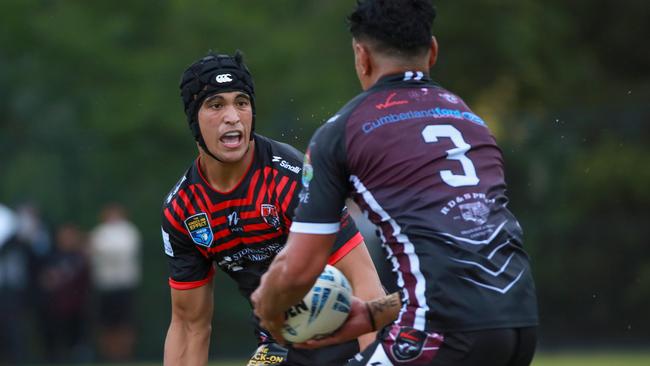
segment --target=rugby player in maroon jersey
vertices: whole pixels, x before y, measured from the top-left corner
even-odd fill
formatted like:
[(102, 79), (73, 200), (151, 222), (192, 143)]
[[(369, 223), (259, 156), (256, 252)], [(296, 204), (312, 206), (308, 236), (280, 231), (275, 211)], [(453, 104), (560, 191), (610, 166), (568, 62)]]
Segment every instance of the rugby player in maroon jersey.
[(435, 64), (439, 48), (431, 32), (435, 11), (430, 0), (361, 0), (349, 19), (356, 71), (364, 92), (354, 98), (314, 134), (304, 159), (303, 199), (297, 209), (285, 251), (277, 256), (251, 298), (261, 323), (273, 334), (279, 334), (283, 311), (306, 293), (322, 270), (339, 227), (338, 212), (350, 196), (378, 228), (387, 259), (397, 273), (399, 292), (373, 301), (353, 301), (351, 316), (333, 336), (296, 346), (313, 347), (336, 343), (377, 328), (381, 329), (375, 341), (347, 365), (521, 366), (530, 365), (536, 345), (537, 307), (534, 283), (527, 254), (523, 248), (521, 227), (508, 208), (502, 155), (486, 123), (472, 111), (461, 98), (431, 81), (428, 70)]

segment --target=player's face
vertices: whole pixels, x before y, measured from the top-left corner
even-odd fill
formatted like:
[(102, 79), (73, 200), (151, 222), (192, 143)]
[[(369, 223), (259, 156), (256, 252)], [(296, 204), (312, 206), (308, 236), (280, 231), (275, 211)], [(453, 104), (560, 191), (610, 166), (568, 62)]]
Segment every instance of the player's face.
[(198, 113), (199, 124), (204, 141), (210, 152), (226, 163), (234, 163), (243, 159), (249, 147), (252, 122), (252, 106), (248, 94), (238, 91), (215, 94), (205, 99)]

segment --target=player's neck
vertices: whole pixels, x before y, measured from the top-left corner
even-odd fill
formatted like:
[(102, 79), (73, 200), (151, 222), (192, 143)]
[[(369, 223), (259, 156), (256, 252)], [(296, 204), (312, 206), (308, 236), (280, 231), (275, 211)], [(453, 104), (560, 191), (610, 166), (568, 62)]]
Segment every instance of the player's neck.
[(409, 71), (421, 71), (427, 73), (428, 71), (427, 67), (422, 67), (422, 65), (415, 65), (407, 67), (400, 66), (383, 68), (379, 70), (372, 75), (368, 84), (371, 86), (377, 83), (378, 80), (385, 76), (390, 75), (403, 73)]
[(222, 192), (228, 192), (235, 188), (241, 181), (248, 170), (254, 158), (255, 143), (253, 139), (249, 145), (249, 147), (243, 158), (238, 161), (230, 163), (223, 163), (207, 156), (207, 154), (201, 154), (199, 162), (199, 167), (206, 181), (216, 190)]
[(424, 59), (411, 62), (399, 62), (389, 59), (375, 59), (371, 73), (363, 78), (365, 79), (361, 81), (363, 89), (366, 90), (376, 84), (378, 80), (385, 76), (395, 74), (403, 73), (407, 71), (420, 71), (428, 73), (429, 69), (428, 65)]

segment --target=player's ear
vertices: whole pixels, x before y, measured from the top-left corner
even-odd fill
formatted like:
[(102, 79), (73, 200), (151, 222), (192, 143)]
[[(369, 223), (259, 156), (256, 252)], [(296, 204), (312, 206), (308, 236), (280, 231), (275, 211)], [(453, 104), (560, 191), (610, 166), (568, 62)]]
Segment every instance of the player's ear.
[(433, 67), (437, 61), (438, 53), (438, 45), (437, 40), (435, 36), (432, 36), (430, 48), (429, 61), (428, 59), (429, 68)]
[(370, 58), (370, 54), (367, 46), (359, 42), (355, 39), (352, 39), (352, 44), (355, 57), (355, 68), (359, 77), (361, 78), (370, 75), (372, 71), (372, 66)]

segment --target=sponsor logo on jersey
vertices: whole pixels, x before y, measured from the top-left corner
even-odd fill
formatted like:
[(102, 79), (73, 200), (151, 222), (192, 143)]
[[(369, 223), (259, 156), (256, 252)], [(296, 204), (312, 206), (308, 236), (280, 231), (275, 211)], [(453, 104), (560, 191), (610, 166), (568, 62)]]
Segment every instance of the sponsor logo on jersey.
[[(488, 199), (485, 193), (477, 192), (468, 192), (458, 196), (450, 200), (440, 209), (440, 213), (444, 215), (448, 215), (454, 208), (458, 206), (460, 210), (461, 204), (471, 204), (470, 206), (466, 206), (468, 210), (475, 210), (475, 215), (480, 213), (479, 217), (483, 217), (484, 213), (483, 214), (484, 210), (476, 205), (475, 202), (480, 203), (486, 205), (490, 205), (494, 203), (494, 199)], [(466, 221), (470, 216), (465, 217), (464, 215), (463, 217)], [(489, 210), (488, 208), (487, 214), (489, 214)], [(472, 200), (473, 202), (467, 202)]]
[(220, 74), (216, 76), (215, 79), (217, 83), (225, 83), (230, 82), (232, 81), (231, 74)]
[(274, 343), (270, 343), (259, 346), (255, 353), (250, 359), (247, 366), (260, 366), (264, 365), (273, 366), (281, 365), (285, 359), (288, 352), (288, 350), (280, 345)]
[(240, 220), (237, 211), (235, 211), (228, 215), (227, 216), (228, 222), (228, 226), (230, 230), (232, 233), (239, 232), (243, 232), (243, 228), (240, 224)]
[(421, 80), (424, 76), (424, 73), (420, 71), (415, 72), (415, 73), (411, 71), (406, 71), (404, 74), (404, 81), (416, 80), (417, 81)]
[(299, 201), (302, 203), (308, 203), (309, 201), (310, 195), (307, 189), (308, 188), (304, 188), (299, 194)]
[(217, 263), (219, 267), (226, 271), (235, 272), (242, 270), (244, 268), (242, 265), (241, 260), (234, 260), (232, 257), (228, 256), (224, 256), (222, 260)]
[(313, 177), (313, 168), (311, 164), (310, 154), (310, 150), (308, 149), (304, 157), (303, 169), (302, 176), (302, 184), (304, 188), (300, 191), (299, 196), (299, 201), (302, 203), (308, 203), (310, 195), (309, 190), (309, 185)]
[(310, 151), (308, 150), (305, 155), (304, 157), (303, 168), (302, 181), (302, 185), (306, 188), (308, 188), (310, 183), (313, 178), (313, 168), (311, 164)]
[(181, 184), (188, 178), (185, 176), (183, 176), (179, 182), (175, 185), (172, 191), (168, 196), (166, 200), (166, 203), (169, 204), (180, 188)]
[(436, 107), (434, 108), (423, 110), (409, 110), (402, 113), (393, 113), (385, 115), (374, 120), (363, 123), (361, 127), (362, 131), (366, 134), (384, 126), (414, 119), (423, 119), (427, 118), (440, 119), (446, 119), (465, 120), (485, 127), (485, 122), (478, 116), (472, 112), (445, 108)]
[(284, 160), (283, 159), (280, 163), (280, 166), (294, 173), (299, 174), (301, 170), (302, 169), (298, 166), (291, 165), (291, 164)]
[(272, 162), (276, 163), (277, 162), (281, 163), (279, 165), (284, 168), (294, 173), (299, 174), (301, 170), (301, 166), (295, 166), (291, 164), (279, 156), (273, 156), (272, 158)]
[(260, 208), (260, 212), (263, 219), (268, 225), (272, 226), (275, 230), (279, 230), (280, 226), (280, 220), (276, 206), (269, 204), (261, 204)]
[(454, 95), (450, 93), (438, 93), (439, 96), (443, 98), (450, 103), (454, 104), (458, 104), (459, 102), (459, 98)]
[(192, 239), (196, 244), (207, 247), (210, 247), (213, 241), (213, 234), (211, 226), (208, 217), (206, 213), (202, 212), (191, 216), (184, 221), (185, 226), (190, 234)]
[(489, 208), (483, 202), (477, 201), (478, 202), (473, 202), (462, 204), (458, 206), (461, 212), (461, 215), (464, 220), (474, 222), (479, 225), (486, 223), (490, 212)]
[(398, 332), (397, 336), (391, 348), (391, 352), (396, 360), (403, 362), (409, 361), (419, 357), (422, 353), (424, 344), (427, 338), (427, 334), (421, 331), (408, 327), (401, 327)]
[(377, 104), (375, 107), (380, 110), (388, 108), (399, 105), (409, 104), (409, 101), (405, 100), (393, 100), (397, 93), (395, 92), (394, 92), (389, 95), (384, 103)]
[(174, 254), (173, 249), (171, 245), (169, 234), (161, 227), (162, 235), (164, 246), (164, 250), (167, 255), (174, 258)]
[(217, 263), (219, 267), (228, 272), (234, 272), (242, 270), (246, 265), (246, 263), (253, 262), (270, 262), (284, 246), (278, 243), (270, 243), (260, 247), (245, 247), (244, 249), (224, 255)]

